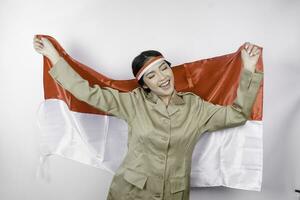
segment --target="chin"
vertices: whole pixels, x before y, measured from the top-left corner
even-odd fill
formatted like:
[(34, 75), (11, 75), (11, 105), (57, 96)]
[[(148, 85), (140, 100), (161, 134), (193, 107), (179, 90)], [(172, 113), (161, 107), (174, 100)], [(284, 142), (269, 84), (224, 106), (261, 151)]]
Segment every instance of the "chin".
[(152, 90), (153, 92), (160, 96), (168, 96), (172, 95), (173, 91), (175, 90), (174, 83), (171, 82), (170, 87), (171, 88), (165, 89), (158, 87), (154, 89), (154, 87)]
[(164, 91), (160, 92), (161, 94), (159, 95), (166, 96), (172, 95), (173, 91), (174, 91), (174, 87), (172, 87), (166, 90), (162, 90)]

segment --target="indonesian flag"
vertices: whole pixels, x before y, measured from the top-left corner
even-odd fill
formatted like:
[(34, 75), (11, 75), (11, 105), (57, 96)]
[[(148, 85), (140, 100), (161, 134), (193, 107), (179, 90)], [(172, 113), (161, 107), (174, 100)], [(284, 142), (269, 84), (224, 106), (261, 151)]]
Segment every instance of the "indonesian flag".
[[(95, 108), (77, 99), (70, 93), (54, 81), (48, 72), (52, 66), (50, 60), (44, 57), (43, 67), (44, 101), (39, 105), (37, 117), (38, 124), (42, 134), (40, 144), (41, 155), (37, 176), (49, 178), (45, 171), (45, 162), (47, 157), (51, 155), (57, 155), (114, 173), (120, 165), (127, 152), (128, 125), (125, 121)], [(191, 187), (227, 186), (231, 188), (260, 191), (262, 180), (263, 154), (263, 124), (262, 120), (263, 102), (263, 82), (260, 88), (249, 119), (244, 125), (203, 134), (195, 147), (192, 158), (191, 181)], [(172, 67), (175, 79), (175, 89), (180, 92), (193, 92), (205, 100), (220, 105), (232, 104), (237, 94), (240, 72), (242, 68), (240, 52), (241, 54), (242, 45), (236, 52), (220, 56), (186, 63)], [(124, 80), (114, 80), (107, 77), (70, 57), (54, 38), (46, 35), (38, 35), (48, 38), (59, 52), (62, 57), (67, 61), (78, 74), (89, 82), (90, 86), (97, 84), (102, 87), (110, 87), (122, 91), (130, 91), (139, 86), (136, 79)], [(262, 53), (255, 69), (263, 71)]]

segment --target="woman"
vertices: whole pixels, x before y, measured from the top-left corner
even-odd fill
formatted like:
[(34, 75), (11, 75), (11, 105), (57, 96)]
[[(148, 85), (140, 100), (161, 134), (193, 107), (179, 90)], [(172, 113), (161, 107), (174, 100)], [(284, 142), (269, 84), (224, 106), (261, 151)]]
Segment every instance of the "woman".
[(191, 92), (177, 92), (174, 87), (174, 76), (169, 62), (165, 60), (161, 53), (154, 51), (144, 51), (133, 60), (132, 66), (133, 74), (141, 86), (129, 92), (120, 92), (112, 88), (96, 85), (90, 86), (88, 82), (81, 77), (71, 67), (58, 53), (48, 39), (34, 37), (34, 47), (37, 52), (49, 58), (53, 66), (49, 71), (53, 79), (77, 98), (103, 111), (107, 112), (125, 120), (128, 124), (128, 152), (113, 178), (108, 194), (107, 200), (136, 199), (189, 199), (191, 163), (193, 150), (203, 132), (242, 125), (247, 121), (263, 76), (263, 72), (257, 72), (255, 68), (260, 52), (257, 46), (247, 43), (242, 51), (243, 68), (236, 99), (232, 105), (227, 106), (215, 105), (204, 100)]

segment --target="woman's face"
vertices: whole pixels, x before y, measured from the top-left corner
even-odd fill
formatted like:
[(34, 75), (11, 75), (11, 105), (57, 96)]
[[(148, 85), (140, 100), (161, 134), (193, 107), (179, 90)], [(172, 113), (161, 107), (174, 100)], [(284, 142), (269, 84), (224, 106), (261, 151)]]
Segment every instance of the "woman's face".
[(160, 63), (159, 62), (157, 66), (153, 68), (148, 70), (144, 75), (143, 78), (145, 85), (142, 86), (145, 88), (150, 88), (152, 92), (158, 95), (159, 96), (167, 96), (172, 95), (174, 88), (174, 76), (171, 67), (164, 61)]

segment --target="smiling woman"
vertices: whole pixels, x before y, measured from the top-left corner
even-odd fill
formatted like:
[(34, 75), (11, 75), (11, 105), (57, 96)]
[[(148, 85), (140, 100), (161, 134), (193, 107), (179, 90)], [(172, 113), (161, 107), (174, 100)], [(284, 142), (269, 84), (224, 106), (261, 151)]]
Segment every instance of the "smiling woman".
[(171, 63), (164, 59), (163, 55), (159, 52), (154, 50), (147, 50), (149, 51), (144, 51), (133, 60), (132, 65), (132, 70), (138, 82), (146, 92), (152, 92), (156, 94), (167, 106), (174, 91), (174, 77), (173, 72), (171, 68)]
[[(132, 67), (135, 77), (141, 86), (130, 91), (124, 92), (108, 87), (102, 87), (98, 84), (91, 84), (72, 68), (68, 60), (61, 56), (49, 40), (43, 37), (34, 39), (34, 46), (37, 52), (41, 53), (49, 59), (53, 65), (48, 72), (55, 81), (63, 88), (68, 91), (76, 98), (100, 110), (125, 120), (128, 124), (128, 139), (127, 144), (128, 150), (113, 178), (108, 193), (107, 200), (157, 199), (171, 200), (188, 200), (190, 190), (191, 159), (195, 146), (201, 135), (205, 132), (212, 132), (221, 129), (244, 125), (249, 118), (263, 77), (263, 72), (254, 71), (260, 52), (256, 46), (247, 43), (241, 53), (244, 68), (239, 71), (240, 82), (237, 91), (237, 95), (232, 105), (219, 105), (208, 102), (192, 92), (177, 92), (174, 88), (174, 76), (169, 62), (164, 59), (161, 53), (153, 50), (143, 52), (133, 60)], [(217, 172), (211, 172), (205, 176), (221, 176), (217, 168)], [(235, 173), (231, 176), (236, 177)], [(244, 174), (243, 170), (240, 174)]]

